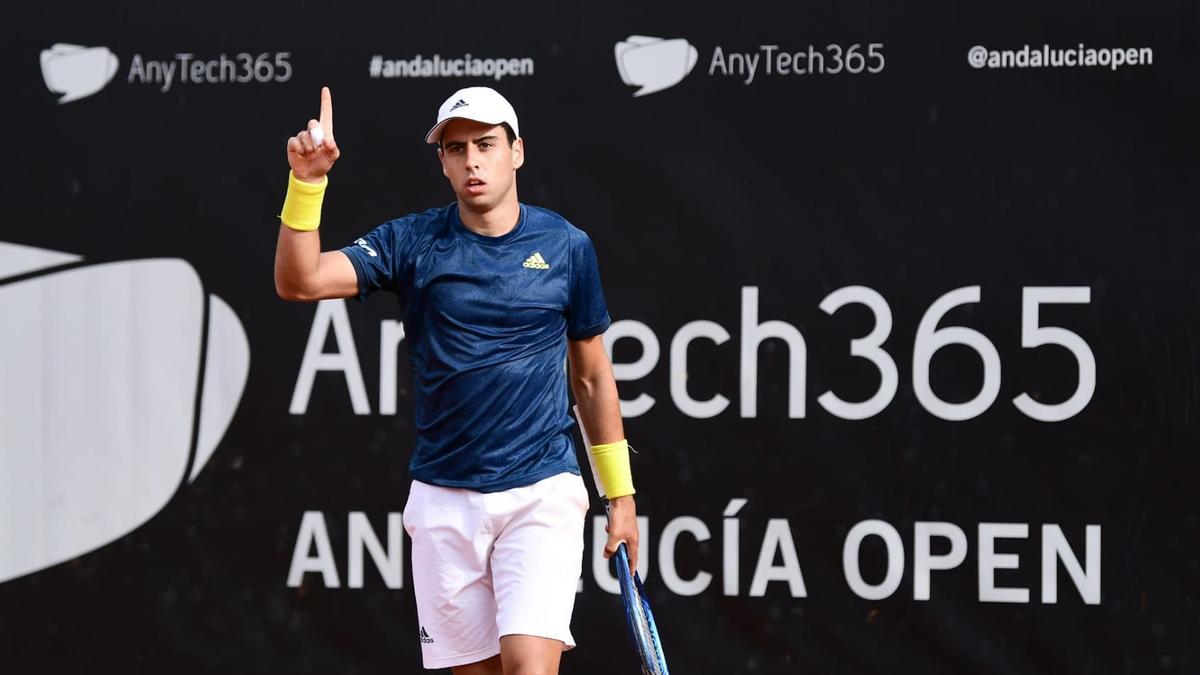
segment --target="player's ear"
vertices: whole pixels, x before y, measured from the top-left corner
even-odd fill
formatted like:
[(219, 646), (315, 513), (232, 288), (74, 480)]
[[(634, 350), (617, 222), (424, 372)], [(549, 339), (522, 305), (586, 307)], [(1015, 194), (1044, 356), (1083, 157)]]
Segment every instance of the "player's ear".
[(513, 163), (514, 170), (518, 169), (524, 164), (524, 153), (523, 138), (518, 138), (514, 140), (512, 147)]
[(438, 147), (437, 152), (438, 158), (440, 163), (442, 167), (442, 172), (444, 176), (449, 177), (445, 164), (445, 159), (444, 150), (440, 147)]

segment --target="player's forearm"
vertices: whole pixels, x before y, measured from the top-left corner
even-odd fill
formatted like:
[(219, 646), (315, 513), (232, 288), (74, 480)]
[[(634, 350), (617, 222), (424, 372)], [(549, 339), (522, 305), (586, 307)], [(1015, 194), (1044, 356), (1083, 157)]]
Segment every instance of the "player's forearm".
[(571, 381), (572, 389), (589, 438), (594, 444), (601, 445), (614, 442), (625, 438), (620, 410), (618, 391), (610, 369), (604, 372), (580, 375), (573, 374)]
[[(610, 515), (629, 526), (635, 509), (632, 496), (635, 491), (630, 468), (628, 443), (625, 439), (617, 390), (608, 361), (605, 357), (602, 361), (605, 367), (590, 376), (572, 376), (572, 383), (581, 422), (585, 431), (585, 439), (591, 444), (587, 451), (591, 454), (592, 468), (601, 494), (607, 496), (614, 508)], [(620, 528), (623, 539), (628, 536), (629, 527)], [(632, 524), (632, 534), (636, 543), (636, 525)]]

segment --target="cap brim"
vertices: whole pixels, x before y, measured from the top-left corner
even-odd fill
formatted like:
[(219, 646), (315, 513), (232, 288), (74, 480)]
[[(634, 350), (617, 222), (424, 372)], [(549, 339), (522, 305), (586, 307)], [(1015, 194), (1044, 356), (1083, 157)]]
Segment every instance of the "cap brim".
[(439, 122), (429, 130), (425, 138), (425, 142), (428, 144), (440, 144), (440, 138), (441, 132), (445, 125), (454, 118), (449, 118)]
[(466, 119), (484, 124), (499, 125), (505, 123), (505, 120), (494, 121), (461, 115), (455, 115), (447, 118), (441, 121), (431, 128), (424, 139), (427, 144), (440, 144), (440, 136), (445, 126), (450, 122), (457, 119)]

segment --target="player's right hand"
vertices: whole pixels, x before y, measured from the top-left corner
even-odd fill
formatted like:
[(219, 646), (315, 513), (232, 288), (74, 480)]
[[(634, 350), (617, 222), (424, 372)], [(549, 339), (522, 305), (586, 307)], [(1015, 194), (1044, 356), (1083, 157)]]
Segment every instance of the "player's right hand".
[[(289, 165), (297, 178), (307, 182), (319, 183), (330, 170), (340, 154), (334, 138), (331, 94), (328, 87), (322, 87), (319, 120), (309, 120), (307, 128), (287, 140), (287, 154)], [(313, 129), (319, 127), (321, 131), (317, 133), (324, 136), (319, 145), (313, 141)]]

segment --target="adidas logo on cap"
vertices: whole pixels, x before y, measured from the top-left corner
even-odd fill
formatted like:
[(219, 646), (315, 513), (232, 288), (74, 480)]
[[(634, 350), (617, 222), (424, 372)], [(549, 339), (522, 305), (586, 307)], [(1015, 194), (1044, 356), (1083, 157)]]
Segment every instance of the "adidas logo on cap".
[(458, 108), (465, 107), (469, 105), (465, 100), (459, 99), (449, 110), (448, 112), (452, 112)]

